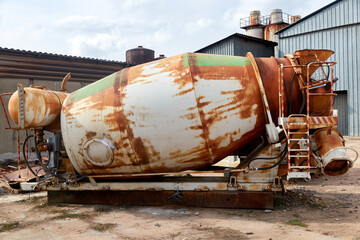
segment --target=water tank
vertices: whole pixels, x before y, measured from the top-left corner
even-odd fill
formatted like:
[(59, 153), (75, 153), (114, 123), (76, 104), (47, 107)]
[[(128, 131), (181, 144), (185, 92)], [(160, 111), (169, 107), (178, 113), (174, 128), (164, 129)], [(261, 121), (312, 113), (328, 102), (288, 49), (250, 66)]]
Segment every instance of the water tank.
[(126, 62), (132, 64), (136, 65), (152, 61), (154, 60), (154, 51), (150, 49), (143, 48), (143, 46), (138, 46), (137, 48), (131, 49), (126, 51)]
[(301, 18), (301, 16), (299, 15), (293, 15), (295, 16), (291, 16), (291, 24), (296, 22), (300, 20)]
[(282, 9), (273, 9), (270, 16), (270, 24), (272, 24), (279, 23), (283, 21), (282, 13)]
[(263, 27), (250, 27), (246, 29), (246, 35), (253, 37), (254, 37), (262, 39), (264, 38), (264, 32)]
[(256, 25), (260, 24), (260, 11), (256, 10), (252, 11), (250, 13), (250, 25)]

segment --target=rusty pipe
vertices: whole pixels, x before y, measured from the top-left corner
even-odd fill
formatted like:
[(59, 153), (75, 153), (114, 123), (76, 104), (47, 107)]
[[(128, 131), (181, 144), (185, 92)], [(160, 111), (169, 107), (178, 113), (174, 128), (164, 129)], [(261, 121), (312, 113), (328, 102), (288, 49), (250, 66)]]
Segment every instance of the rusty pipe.
[(339, 133), (336, 128), (323, 128), (318, 130), (314, 133), (315, 141), (317, 145), (318, 151), (322, 161), (322, 172), (326, 175), (332, 176), (336, 176), (341, 175), (347, 172), (353, 165), (354, 161), (356, 161), (358, 153), (353, 149), (352, 149), (356, 154), (356, 158), (352, 161), (345, 149), (351, 149), (344, 147), (342, 138), (341, 138)]
[(71, 77), (71, 73), (69, 72), (63, 79), (61, 85), (61, 92), (65, 92), (63, 93), (67, 92), (66, 86), (68, 81)]

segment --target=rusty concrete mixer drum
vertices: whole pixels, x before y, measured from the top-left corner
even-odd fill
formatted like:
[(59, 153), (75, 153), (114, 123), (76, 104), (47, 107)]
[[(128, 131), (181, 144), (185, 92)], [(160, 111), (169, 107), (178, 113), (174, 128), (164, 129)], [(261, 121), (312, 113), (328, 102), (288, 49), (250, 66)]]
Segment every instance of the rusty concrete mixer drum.
[[(61, 118), (62, 133), (67, 152), (74, 167), (80, 174), (87, 175), (126, 174), (174, 172), (203, 167), (213, 164), (236, 151), (265, 132), (266, 117), (257, 79), (258, 70), (254, 58), (197, 54), (188, 53), (122, 70), (70, 94), (64, 103)], [(290, 65), (287, 59), (259, 59), (266, 80), (276, 79), (278, 62)], [(269, 92), (268, 97), (274, 118), (278, 113), (278, 96), (276, 92), (277, 85), (273, 82), (264, 82), (265, 86)], [(293, 98), (298, 100), (293, 103), (294, 108), (299, 108), (301, 99), (299, 87), (294, 87)], [(287, 75), (289, 81), (293, 70), (289, 68)]]
[[(344, 174), (350, 169), (357, 158), (351, 159), (347, 151), (353, 149), (345, 147), (344, 140), (336, 129), (338, 122), (333, 106), (334, 62), (325, 62), (334, 52), (329, 50), (300, 50), (283, 58), (255, 58), (250, 52), (244, 57), (188, 53), (124, 69), (69, 94), (65, 93), (69, 74), (63, 80), (61, 92), (50, 91), (44, 88), (18, 86), (18, 91), (14, 93), (9, 102), (9, 113), (20, 129), (34, 129), (35, 151), (47, 176), (36, 184), (49, 191), (49, 202), (76, 202), (109, 203), (109, 199), (116, 199), (112, 203), (161, 205), (169, 203), (169, 199), (180, 199), (183, 204), (190, 206), (272, 208), (272, 192), (283, 191), (282, 177), (311, 179), (311, 174), (322, 174), (333, 176)], [(55, 135), (45, 139), (43, 130), (53, 131)], [(223, 159), (233, 155), (238, 159), (225, 164)], [(43, 163), (41, 152), (49, 152), (49, 159)], [(146, 194), (148, 202), (142, 201), (142, 194)], [(113, 190), (110, 198), (108, 190)]]

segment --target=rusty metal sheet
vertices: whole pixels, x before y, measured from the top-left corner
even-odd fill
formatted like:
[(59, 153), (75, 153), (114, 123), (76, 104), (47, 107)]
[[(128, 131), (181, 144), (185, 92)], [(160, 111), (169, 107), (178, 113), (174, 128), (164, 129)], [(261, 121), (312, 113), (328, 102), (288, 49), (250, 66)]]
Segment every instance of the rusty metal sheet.
[[(15, 182), (13, 181), (20, 182), (25, 182), (35, 178), (31, 171), (25, 168), (24, 169), (20, 169), (20, 174), (18, 170), (6, 173), (2, 173), (2, 176), (5, 181), (10, 182)], [(38, 173), (38, 176), (42, 176), (46, 174), (45, 173), (42, 169), (40, 171), (40, 167), (32, 167), (33, 171)]]
[(222, 191), (210, 192), (202, 192), (184, 191), (180, 192), (174, 191), (48, 191), (48, 201), (50, 204), (63, 203), (77, 203), (100, 204), (134, 205), (146, 206), (147, 205), (152, 206), (175, 205), (194, 207), (234, 208), (272, 209), (274, 208), (273, 201), (273, 192), (243, 192), (239, 191), (233, 192)]

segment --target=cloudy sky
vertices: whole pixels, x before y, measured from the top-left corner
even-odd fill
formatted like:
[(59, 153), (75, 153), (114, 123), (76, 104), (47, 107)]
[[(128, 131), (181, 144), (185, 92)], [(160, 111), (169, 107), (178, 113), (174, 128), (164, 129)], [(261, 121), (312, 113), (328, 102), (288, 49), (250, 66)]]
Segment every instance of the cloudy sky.
[(331, 0), (303, 0), (299, 1), (281, 0), (60, 0), (0, 0), (0, 47), (2, 47), (62, 54), (125, 61), (125, 50), (139, 46), (140, 45), (155, 50), (156, 56), (160, 54), (171, 56), (185, 52), (192, 52), (230, 35), (236, 32), (245, 33), (239, 27), (239, 19), (248, 16), (251, 10), (260, 10), (263, 15), (269, 15), (272, 9), (279, 8), (291, 15), (298, 15), (305, 16), (333, 1)]

